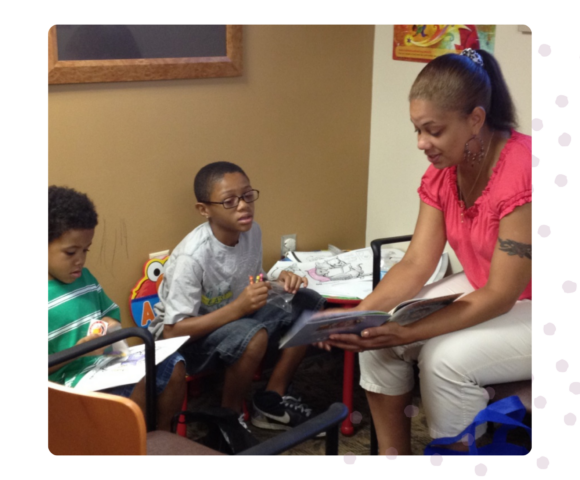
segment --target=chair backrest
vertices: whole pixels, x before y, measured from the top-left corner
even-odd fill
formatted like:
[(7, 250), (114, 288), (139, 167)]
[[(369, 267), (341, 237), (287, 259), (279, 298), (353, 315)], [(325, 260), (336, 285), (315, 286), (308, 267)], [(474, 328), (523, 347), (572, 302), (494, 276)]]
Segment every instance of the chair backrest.
[(131, 400), (123, 397), (95, 392), (81, 392), (64, 386), (49, 382), (49, 449), (53, 455), (146, 455), (146, 428), (143, 415), (137, 404)]

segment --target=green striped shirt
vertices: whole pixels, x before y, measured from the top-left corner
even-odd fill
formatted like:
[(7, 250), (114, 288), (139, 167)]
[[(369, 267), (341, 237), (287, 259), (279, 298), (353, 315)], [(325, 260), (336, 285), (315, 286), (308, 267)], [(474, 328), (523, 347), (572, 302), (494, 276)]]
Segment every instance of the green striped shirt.
[[(100, 319), (106, 316), (119, 320), (120, 316), (119, 308), (104, 292), (95, 277), (90, 273), (88, 269), (84, 268), (81, 277), (70, 284), (63, 283), (56, 279), (48, 281), (48, 343), (49, 355), (64, 350), (73, 346), (82, 338), (87, 336), (89, 325), (93, 319)], [(75, 386), (90, 367), (98, 360), (99, 356), (87, 356), (76, 359), (50, 375), (48, 380), (69, 386)]]

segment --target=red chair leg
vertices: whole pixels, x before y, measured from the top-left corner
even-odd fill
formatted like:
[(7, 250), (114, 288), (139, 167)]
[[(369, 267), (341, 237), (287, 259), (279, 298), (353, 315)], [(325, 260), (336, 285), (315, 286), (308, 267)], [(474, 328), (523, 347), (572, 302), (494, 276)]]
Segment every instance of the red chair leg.
[(349, 413), (348, 415), (342, 423), (341, 428), (342, 435), (351, 436), (355, 432), (351, 420), (351, 415), (353, 411), (353, 387), (354, 365), (354, 353), (349, 351), (345, 351), (344, 354), (343, 381), (343, 403), (347, 406)]
[[(184, 437), (187, 437), (187, 427), (185, 423), (185, 419), (183, 415), (179, 416), (179, 421), (176, 430), (177, 435)], [(188, 406), (188, 398), (187, 387), (186, 389), (184, 398), (181, 409), (182, 411), (186, 411)]]
[(249, 421), (250, 417), (249, 411), (248, 409), (246, 400), (244, 400), (242, 406), (244, 417), (244, 421)]

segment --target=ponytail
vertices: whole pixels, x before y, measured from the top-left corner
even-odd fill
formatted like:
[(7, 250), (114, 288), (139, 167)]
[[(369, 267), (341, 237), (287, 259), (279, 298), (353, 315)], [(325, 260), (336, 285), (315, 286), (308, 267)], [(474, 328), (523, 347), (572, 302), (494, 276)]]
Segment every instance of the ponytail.
[(496, 130), (508, 130), (517, 127), (516, 112), (509, 90), (497, 61), (494, 56), (484, 50), (476, 50), (482, 58), (484, 63), (484, 67), (490, 79), (491, 85), (491, 98), (489, 112), (486, 112), (486, 122), (491, 129)]
[(420, 99), (432, 101), (441, 109), (459, 111), (466, 115), (470, 114), (478, 105), (486, 110), (486, 124), (493, 130), (509, 130), (517, 126), (515, 108), (497, 60), (490, 54), (483, 50), (476, 50), (483, 62), (483, 67), (467, 56), (452, 54), (441, 55), (427, 64), (417, 77), (410, 91), (409, 100)]

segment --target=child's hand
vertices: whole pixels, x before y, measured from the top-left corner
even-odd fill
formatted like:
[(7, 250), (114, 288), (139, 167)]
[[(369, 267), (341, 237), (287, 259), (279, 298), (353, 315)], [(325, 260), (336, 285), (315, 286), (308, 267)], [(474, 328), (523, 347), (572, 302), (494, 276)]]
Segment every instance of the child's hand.
[(287, 292), (295, 294), (300, 287), (301, 284), (303, 283), (305, 287), (308, 285), (308, 281), (306, 277), (301, 277), (291, 272), (286, 271), (282, 271), (278, 277), (278, 281), (284, 284), (284, 287)]
[[(97, 333), (94, 333), (80, 339), (76, 344), (77, 345), (82, 344), (94, 339), (101, 338), (101, 335)], [(105, 350), (106, 346), (88, 353), (82, 356), (94, 356), (103, 355)]]
[(115, 331), (122, 328), (122, 326), (120, 322), (110, 317), (104, 317), (100, 320), (102, 320), (108, 323), (108, 327), (107, 331), (110, 332)]
[(251, 314), (261, 308), (266, 304), (268, 296), (268, 291), (271, 289), (270, 282), (257, 282), (247, 286), (236, 300), (241, 312), (241, 317)]

